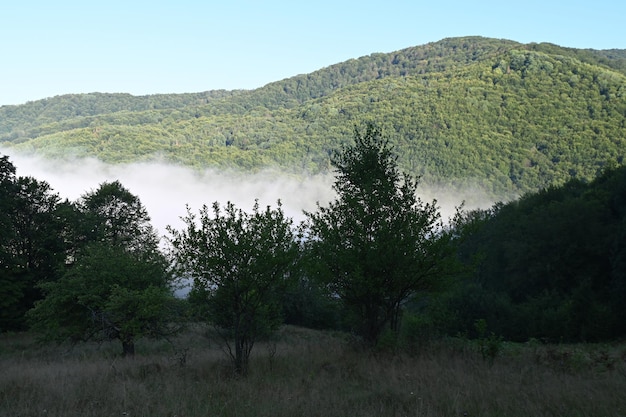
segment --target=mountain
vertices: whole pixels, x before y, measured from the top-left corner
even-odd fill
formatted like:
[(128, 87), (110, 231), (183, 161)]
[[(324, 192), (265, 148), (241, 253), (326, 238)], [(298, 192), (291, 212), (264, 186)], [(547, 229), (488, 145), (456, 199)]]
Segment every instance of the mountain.
[(591, 180), (607, 165), (623, 164), (626, 145), (626, 50), (599, 50), (567, 48), (551, 44), (523, 44), (512, 41), (477, 37), (447, 39), (390, 53), (377, 53), (333, 65), (314, 72), (271, 83), (259, 89), (134, 97), (127, 94), (87, 94), (58, 96), (21, 105), (0, 107), (0, 146), (57, 158), (93, 156), (106, 162), (117, 163), (157, 159), (197, 167), (230, 167), (255, 171), (269, 166), (295, 173), (314, 173), (328, 170), (330, 154), (352, 140), (354, 128), (369, 122), (377, 123), (399, 152), (401, 168), (422, 177), (424, 182), (460, 186), (478, 186), (500, 198), (563, 183), (573, 178)]

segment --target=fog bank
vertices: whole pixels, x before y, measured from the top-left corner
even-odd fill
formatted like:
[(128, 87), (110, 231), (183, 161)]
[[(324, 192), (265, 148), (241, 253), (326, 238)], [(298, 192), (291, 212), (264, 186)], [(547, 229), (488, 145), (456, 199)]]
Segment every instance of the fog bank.
[[(303, 210), (315, 212), (318, 201), (323, 207), (336, 196), (332, 188), (334, 177), (330, 175), (321, 175), (299, 178), (271, 171), (252, 174), (229, 171), (207, 170), (200, 172), (184, 167), (161, 163), (141, 163), (110, 165), (95, 159), (77, 159), (71, 162), (45, 159), (41, 157), (21, 154), (9, 149), (0, 149), (0, 155), (8, 155), (19, 176), (29, 176), (48, 183), (61, 198), (74, 201), (87, 192), (97, 189), (102, 182), (118, 180), (132, 193), (138, 196), (150, 215), (153, 225), (161, 235), (165, 234), (167, 224), (179, 229), (183, 224), (179, 217), (186, 215), (186, 204), (196, 214), (203, 204), (210, 205), (216, 201), (223, 205), (229, 200), (244, 211), (250, 211), (256, 198), (262, 207), (269, 205), (275, 208), (277, 200), (281, 200), (285, 213), (297, 223), (304, 219)], [(455, 208), (463, 201), (467, 201), (466, 208), (485, 208), (493, 204), (479, 188), (462, 192), (435, 188), (420, 183), (418, 190), (423, 201), (437, 200), (443, 218), (447, 219), (454, 214)]]

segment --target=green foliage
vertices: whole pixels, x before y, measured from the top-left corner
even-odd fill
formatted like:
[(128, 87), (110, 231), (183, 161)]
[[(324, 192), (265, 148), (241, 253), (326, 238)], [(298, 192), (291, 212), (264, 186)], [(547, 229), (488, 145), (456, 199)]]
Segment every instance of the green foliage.
[(118, 181), (101, 183), (97, 190), (88, 192), (81, 197), (78, 208), (83, 215), (78, 226), (80, 232), (85, 233), (85, 241), (95, 241), (106, 242), (111, 245), (123, 247), (130, 251), (139, 250), (156, 250), (158, 242), (158, 237), (154, 228), (150, 223), (150, 218), (145, 208), (138, 197), (134, 195)]
[(277, 209), (259, 210), (258, 202), (254, 205), (252, 213), (246, 213), (229, 202), (222, 211), (218, 203), (214, 203), (212, 215), (206, 205), (201, 209), (199, 218), (190, 213), (183, 219), (187, 228), (179, 232), (170, 228), (172, 253), (180, 275), (193, 279), (194, 285), (191, 299), (195, 304), (204, 303), (206, 307), (200, 306), (198, 312), (207, 314), (204, 318), (221, 330), (236, 372), (243, 375), (247, 374), (249, 356), (256, 341), (269, 335), (282, 323), (281, 303), (299, 252), (292, 227), (292, 220), (285, 217), (279, 200)]
[(167, 331), (169, 322), (173, 318), (167, 315), (173, 302), (165, 260), (150, 253), (132, 253), (121, 247), (100, 243), (95, 243), (88, 246), (77, 260), (58, 281), (40, 284), (46, 298), (37, 303), (29, 313), (33, 329), (41, 333), (46, 339), (62, 341), (68, 339), (76, 341), (117, 339), (122, 342), (124, 354), (134, 354), (134, 340), (143, 336), (161, 336)]
[(117, 339), (121, 342), (124, 355), (134, 355), (134, 341), (141, 336), (162, 336), (169, 331), (169, 322), (175, 320), (173, 296), (170, 286), (171, 278), (167, 261), (158, 248), (158, 239), (145, 209), (138, 198), (117, 182), (104, 183), (96, 190), (84, 194), (77, 204), (64, 203), (59, 205), (57, 211), (59, 236), (51, 234), (47, 237), (63, 244), (62, 258), (55, 265), (61, 277), (53, 281), (39, 280), (38, 284), (45, 297), (37, 302), (29, 314), (32, 326), (46, 338), (59, 341), (69, 339), (76, 341)]
[(473, 263), (475, 270), (448, 300), (448, 308), (455, 312), (457, 323), (450, 332), (471, 329), (469, 321), (484, 318), (489, 322), (495, 332), (511, 340), (524, 341), (530, 338), (558, 341), (591, 341), (612, 340), (625, 335), (623, 298), (624, 294), (624, 240), (626, 168), (608, 169), (591, 183), (572, 180), (561, 187), (551, 187), (536, 193), (530, 193), (518, 200), (494, 207), (476, 227), (468, 228), (459, 253), (464, 261)]
[(282, 315), (285, 324), (295, 325), (315, 329), (342, 329), (342, 318), (341, 304), (337, 300), (330, 296), (315, 282), (308, 278), (304, 275), (296, 280), (288, 287), (281, 304), (283, 309)]
[(317, 213), (307, 213), (306, 231), (311, 270), (329, 292), (340, 299), (355, 318), (355, 329), (369, 345), (374, 346), (388, 325), (395, 333), (399, 330), (401, 307), (415, 292), (435, 289), (437, 280), (446, 275), (451, 253), (447, 235), (443, 233), (435, 203), (424, 203), (416, 195), (417, 180), (400, 172), (390, 144), (373, 125), (368, 125), (365, 134), (355, 131), (355, 144), (343, 149), (333, 160), (337, 175), (334, 188), (339, 197), (327, 207), (318, 207)]
[[(84, 127), (97, 126), (114, 118), (123, 117), (132, 112), (152, 112), (152, 114), (168, 114), (175, 110), (188, 109), (204, 105), (218, 99), (238, 95), (237, 91), (214, 90), (202, 93), (140, 96), (136, 97), (129, 94), (104, 94), (100, 93), (82, 94), (71, 94), (30, 102), (20, 106), (0, 106), (0, 134), (4, 140), (13, 140), (25, 137), (35, 137), (46, 131), (46, 126), (64, 130)], [(158, 120), (158, 116), (151, 119), (143, 116), (143, 121)]]
[(285, 79), (252, 91), (212, 92), (187, 95), (163, 95), (140, 97), (98, 94), (56, 97), (19, 106), (0, 107), (0, 144), (56, 158), (94, 156), (111, 163), (159, 159), (196, 167), (237, 168), (252, 172), (271, 165), (296, 173), (324, 172), (330, 168), (330, 156), (343, 145), (355, 124), (372, 121), (383, 128), (400, 155), (398, 163), (406, 171), (428, 183), (480, 187), (502, 200), (552, 185), (560, 185), (572, 178), (591, 180), (612, 160), (622, 164), (626, 107), (624, 51), (579, 50), (546, 44), (525, 45), (509, 41), (475, 37), (448, 39), (387, 54), (375, 54), (333, 65), (310, 74)]
[[(429, 184), (478, 187), (505, 201), (522, 194), (523, 198), (488, 209), (458, 215), (448, 237), (458, 247), (457, 256), (468, 267), (444, 299), (411, 298), (415, 327), (426, 334), (465, 332), (476, 338), (475, 320), (485, 318), (496, 333), (517, 341), (532, 337), (560, 340), (604, 340), (626, 334), (626, 310), (620, 307), (626, 294), (626, 261), (625, 182), (620, 175), (626, 145), (625, 52), (584, 50), (473, 37), (449, 39), (388, 54), (374, 54), (274, 83), (252, 91), (216, 91), (194, 94), (135, 97), (125, 94), (94, 94), (62, 96), (15, 106), (0, 106), (0, 144), (56, 158), (94, 156), (111, 163), (164, 160), (196, 167), (239, 168), (250, 172), (270, 166), (297, 173), (315, 173), (337, 168), (337, 152), (352, 147), (349, 137), (354, 125), (370, 122), (386, 131), (386, 147), (397, 152), (394, 169), (410, 174), (398, 181), (411, 190), (414, 177)], [(55, 282), (81, 261), (83, 253), (96, 240), (123, 246), (130, 252), (155, 251), (157, 238), (137, 200), (118, 183), (105, 184), (76, 202), (60, 202), (45, 183), (15, 176), (15, 169), (6, 157), (0, 158), (0, 329), (21, 327), (23, 314), (42, 295), (36, 282)], [(292, 271), (295, 284), (270, 307), (258, 310), (263, 323), (271, 323), (281, 310), (287, 319), (313, 326), (340, 326), (364, 322), (358, 310), (341, 310), (337, 302), (338, 288), (318, 288), (312, 276)], [(332, 256), (344, 255), (353, 276), (375, 269), (379, 258), (394, 266), (403, 243), (390, 230), (375, 237), (384, 243), (377, 249), (347, 256), (343, 239), (326, 251)], [(352, 233), (377, 212), (331, 217), (332, 208), (360, 207), (348, 199), (315, 215)], [(387, 175), (384, 166), (377, 172), (369, 161), (356, 170), (362, 177), (340, 177), (345, 185)], [(376, 184), (364, 184), (363, 202), (376, 199), (408, 205), (411, 200), (375, 194)], [(120, 305), (143, 296), (119, 288)], [(209, 307), (212, 293), (193, 293)], [(393, 269), (399, 277), (411, 268), (405, 265)], [(419, 203), (424, 210), (434, 215), (434, 205)], [(349, 196), (359, 190), (348, 187), (339, 191)], [(370, 308), (370, 317), (390, 315)], [(223, 310), (214, 306), (212, 316)]]
[(54, 194), (48, 184), (29, 177), (17, 177), (15, 168), (5, 155), (0, 160), (0, 330), (22, 330), (25, 324), (23, 318), (26, 311), (32, 307), (34, 302), (42, 297), (36, 286), (37, 281), (51, 281), (57, 278), (57, 264), (63, 260), (63, 244), (56, 237), (61, 231), (56, 211), (59, 199), (58, 195)]
[(494, 332), (487, 332), (487, 321), (484, 319), (477, 319), (474, 324), (475, 329), (478, 335), (478, 347), (483, 359), (488, 361), (493, 364), (493, 362), (502, 350), (503, 338), (500, 336), (496, 336)]

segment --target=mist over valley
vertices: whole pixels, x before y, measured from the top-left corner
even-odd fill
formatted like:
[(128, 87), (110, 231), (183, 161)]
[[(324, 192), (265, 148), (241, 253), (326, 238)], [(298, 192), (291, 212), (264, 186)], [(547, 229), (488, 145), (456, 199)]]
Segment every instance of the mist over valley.
[(626, 1), (572, 2), (307, 2), (267, 1), (87, 2), (34, 0), (2, 3), (0, 87), (0, 416), (294, 417), (397, 416), (626, 417), (626, 23)]
[[(282, 203), (285, 214), (293, 219), (296, 225), (305, 218), (303, 211), (314, 212), (318, 203), (323, 206), (336, 197), (332, 188), (334, 177), (331, 173), (299, 176), (268, 169), (257, 173), (248, 173), (236, 170), (218, 171), (214, 169), (199, 170), (163, 162), (155, 162), (120, 164), (108, 164), (93, 158), (78, 158), (70, 160), (52, 160), (42, 156), (28, 155), (9, 149), (0, 148), (0, 155), (7, 155), (16, 168), (17, 176), (29, 176), (48, 183), (61, 198), (75, 201), (86, 193), (97, 189), (101, 183), (118, 180), (134, 194), (138, 196), (148, 211), (153, 225), (161, 235), (165, 235), (168, 224), (176, 228), (181, 226), (180, 217), (187, 215), (186, 206), (195, 214), (204, 205), (210, 206), (215, 201), (223, 205), (229, 201), (245, 211), (249, 211), (257, 199), (262, 207), (268, 205), (275, 207), (278, 200)], [(436, 199), (443, 219), (447, 219), (455, 213), (455, 208), (464, 202), (466, 209), (490, 207), (493, 202), (485, 192), (477, 187), (464, 190), (443, 188), (420, 184), (420, 198), (425, 201)]]

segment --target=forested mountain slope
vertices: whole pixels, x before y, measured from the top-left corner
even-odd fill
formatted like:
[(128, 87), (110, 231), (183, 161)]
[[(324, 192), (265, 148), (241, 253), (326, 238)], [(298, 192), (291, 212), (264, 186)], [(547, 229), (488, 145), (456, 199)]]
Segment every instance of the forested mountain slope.
[(278, 81), (252, 91), (213, 91), (195, 94), (134, 97), (129, 95), (99, 94), (61, 96), (17, 106), (0, 106), (0, 145), (53, 157), (94, 156), (111, 163), (158, 159), (199, 167), (234, 167), (252, 171), (272, 165), (295, 173), (327, 171), (330, 154), (352, 138), (353, 128), (367, 122), (377, 123), (399, 150), (401, 166), (429, 182), (479, 185), (497, 196), (512, 195), (577, 178), (591, 180), (608, 162), (622, 164), (626, 147), (626, 50), (601, 51), (566, 48), (550, 44), (522, 44), (505, 40), (471, 37), (450, 39), (385, 54), (378, 53), (334, 65), (315, 72)]

